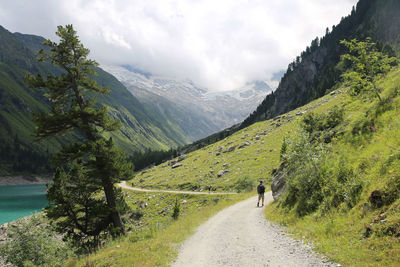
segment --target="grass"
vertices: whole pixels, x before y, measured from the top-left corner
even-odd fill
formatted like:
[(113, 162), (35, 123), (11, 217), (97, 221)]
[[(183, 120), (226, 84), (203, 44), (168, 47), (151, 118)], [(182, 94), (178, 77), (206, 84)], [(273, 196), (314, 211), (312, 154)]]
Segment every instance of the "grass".
[[(201, 191), (206, 191), (209, 185), (216, 191), (236, 191), (237, 182), (246, 178), (255, 183), (260, 178), (271, 181), (271, 171), (279, 166), (280, 149), (283, 140), (288, 133), (296, 129), (300, 115), (295, 114), (301, 111), (321, 110), (321, 113), (344, 100), (342, 95), (328, 96), (313, 102), (306, 106), (275, 119), (257, 123), (221, 141), (194, 152), (188, 153), (181, 162), (183, 166), (173, 169), (167, 162), (136, 174), (136, 176), (126, 184), (146, 188), (175, 189)], [(177, 255), (178, 245), (194, 232), (197, 226), (204, 222), (218, 211), (239, 201), (247, 198), (254, 193), (233, 195), (182, 195), (162, 193), (152, 193), (134, 192), (126, 190), (127, 199), (133, 210), (138, 210), (137, 205), (143, 201), (148, 203), (140, 220), (131, 220), (130, 228), (135, 231), (125, 238), (112, 241), (96, 253), (86, 258), (72, 259), (65, 266), (81, 266), (93, 264), (97, 266), (167, 266)], [(181, 204), (181, 210), (182, 214), (176, 222), (171, 216), (176, 196)], [(235, 151), (222, 153), (231, 146), (236, 146)], [(229, 171), (220, 177), (216, 174), (221, 170)], [(247, 141), (251, 144), (240, 149), (238, 147)], [(167, 212), (160, 212), (167, 207)], [(220, 154), (216, 152), (222, 147)]]
[[(133, 209), (137, 209), (137, 205), (142, 201), (148, 203), (147, 207), (143, 209), (143, 217), (139, 220), (133, 220), (129, 227), (136, 229), (125, 237), (118, 240), (111, 241), (106, 247), (101, 249), (95, 254), (79, 259), (70, 259), (64, 266), (103, 266), (167, 266), (170, 262), (176, 258), (179, 248), (179, 244), (192, 234), (198, 226), (220, 210), (237, 202), (250, 197), (250, 194), (227, 195), (194, 195), (134, 192), (126, 190), (128, 203)], [(172, 219), (172, 209), (177, 197), (180, 203), (181, 213), (177, 220)]]
[[(276, 204), (266, 207), (266, 217), (271, 220), (283, 224), (295, 237), (304, 239), (314, 243), (316, 249), (325, 254), (331, 259), (345, 266), (400, 266), (400, 243), (398, 238), (387, 233), (400, 225), (400, 204), (399, 200), (378, 209), (363, 209), (373, 190), (389, 190), (388, 183), (400, 174), (400, 98), (396, 92), (400, 83), (400, 70), (396, 69), (379, 84), (384, 90), (381, 97), (391, 100), (381, 108), (377, 102), (351, 98), (346, 94), (327, 95), (303, 107), (288, 113), (281, 117), (257, 123), (225, 139), (196, 151), (187, 154), (180, 167), (172, 168), (170, 161), (138, 173), (127, 184), (135, 187), (205, 191), (210, 185), (214, 191), (234, 191), (236, 183), (244, 177), (248, 177), (255, 182), (260, 178), (271, 181), (271, 171), (280, 165), (280, 149), (284, 138), (297, 133), (300, 111), (319, 113), (325, 113), (334, 106), (344, 107), (345, 111), (343, 128), (346, 133), (333, 143), (330, 160), (334, 164), (338, 164), (340, 158), (345, 159), (346, 167), (351, 168), (363, 180), (363, 190), (357, 204), (351, 209), (341, 206), (324, 213), (319, 211), (300, 218), (292, 211), (283, 209)], [(125, 191), (128, 195), (127, 199), (134, 210), (140, 201), (150, 201), (147, 210), (140, 220), (132, 221), (131, 226), (135, 231), (121, 240), (112, 241), (104, 248), (87, 258), (69, 260), (67, 266), (81, 266), (93, 264), (97, 266), (166, 266), (177, 256), (178, 245), (194, 232), (195, 228), (219, 210), (249, 196), (245, 194), (222, 196), (216, 205), (213, 200), (215, 196), (199, 195), (175, 195), (160, 193), (136, 193)], [(183, 215), (175, 222), (171, 217), (172, 207), (177, 196), (181, 204)], [(366, 229), (371, 224), (371, 236), (365, 237)], [(376, 131), (370, 132), (371, 118)], [(222, 153), (232, 146), (237, 146), (233, 151)], [(217, 176), (220, 170), (229, 171), (221, 176)], [(168, 212), (160, 213), (164, 207), (168, 207)], [(247, 141), (252, 144), (238, 148)], [(347, 88), (340, 88), (344, 93)]]
[[(257, 123), (250, 126), (220, 141), (193, 152), (187, 154), (185, 159), (181, 161), (182, 166), (176, 168), (172, 168), (173, 164), (169, 161), (149, 169), (136, 173), (134, 178), (126, 184), (137, 187), (149, 188), (187, 190), (199, 191), (206, 190), (211, 186), (213, 191), (235, 191), (235, 183), (244, 177), (249, 177), (254, 183), (263, 178), (267, 182), (271, 180), (271, 171), (275, 168), (279, 167), (280, 157), (280, 151), (283, 140), (287, 134), (295, 130), (300, 117), (296, 113), (309, 110), (320, 110), (323, 112), (341, 101), (341, 95), (334, 96), (328, 95), (303, 107), (288, 113), (281, 117)], [(235, 146), (234, 151), (224, 153), (230, 146)], [(221, 176), (217, 175), (221, 170), (228, 171)], [(250, 145), (238, 148), (246, 142), (250, 143)]]
[[(379, 84), (384, 89), (382, 93), (383, 98), (387, 100), (385, 104), (380, 104), (377, 100), (367, 101), (360, 99), (355, 100), (348, 97), (344, 98), (342, 102), (346, 109), (345, 130), (344, 136), (333, 143), (329, 160), (326, 165), (332, 164), (341, 158), (346, 159), (346, 164), (363, 181), (363, 190), (357, 204), (351, 209), (340, 206), (325, 213), (320, 210), (303, 217), (298, 217), (293, 210), (289, 210), (275, 203), (265, 209), (265, 214), (268, 219), (284, 225), (295, 237), (305, 239), (314, 244), (316, 249), (326, 255), (332, 260), (345, 266), (400, 266), (400, 172), (400, 99), (399, 95), (400, 69), (395, 69)], [(381, 207), (374, 208), (369, 199), (371, 193), (376, 190), (391, 196), (394, 201), (389, 201)], [(362, 133), (361, 126), (366, 122), (367, 127)], [(370, 129), (370, 125), (374, 125), (374, 130)]]

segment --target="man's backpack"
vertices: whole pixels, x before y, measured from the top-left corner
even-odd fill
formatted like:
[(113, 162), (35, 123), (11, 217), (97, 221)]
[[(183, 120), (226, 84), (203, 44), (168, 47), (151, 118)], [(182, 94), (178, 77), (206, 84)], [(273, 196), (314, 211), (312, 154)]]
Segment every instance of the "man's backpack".
[(265, 186), (263, 184), (259, 184), (257, 188), (259, 190), (257, 190), (259, 194), (261, 194), (265, 193)]

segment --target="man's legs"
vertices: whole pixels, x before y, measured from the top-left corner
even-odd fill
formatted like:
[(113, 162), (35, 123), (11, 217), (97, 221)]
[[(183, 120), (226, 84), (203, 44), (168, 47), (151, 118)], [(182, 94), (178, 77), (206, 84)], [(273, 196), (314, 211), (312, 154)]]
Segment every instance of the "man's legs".
[(258, 194), (258, 198), (257, 207), (259, 207), (259, 203), (262, 198), (262, 205), (264, 205), (264, 195), (262, 194)]

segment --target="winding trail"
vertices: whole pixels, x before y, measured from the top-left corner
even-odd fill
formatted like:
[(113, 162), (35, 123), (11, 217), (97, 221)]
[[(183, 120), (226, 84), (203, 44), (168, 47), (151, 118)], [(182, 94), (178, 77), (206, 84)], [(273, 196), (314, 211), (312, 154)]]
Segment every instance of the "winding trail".
[(147, 192), (161, 192), (165, 193), (182, 194), (193, 194), (200, 195), (198, 194), (209, 195), (224, 195), (235, 194), (237, 193), (221, 192), (204, 192), (184, 191), (180, 191), (168, 190), (148, 189), (133, 187), (127, 185), (126, 182), (127, 181), (122, 181), (122, 182), (117, 184), (119, 187), (130, 190), (134, 191)]
[[(183, 243), (177, 260), (171, 264), (175, 267), (200, 266), (294, 266), (336, 266), (335, 264), (323, 260), (319, 256), (312, 252), (310, 247), (297, 240), (290, 238), (277, 226), (265, 220), (263, 213), (263, 208), (256, 208), (257, 197), (254, 197), (238, 203), (221, 211), (199, 227), (194, 235), (192, 236)], [(272, 201), (271, 191), (266, 194), (266, 204)]]

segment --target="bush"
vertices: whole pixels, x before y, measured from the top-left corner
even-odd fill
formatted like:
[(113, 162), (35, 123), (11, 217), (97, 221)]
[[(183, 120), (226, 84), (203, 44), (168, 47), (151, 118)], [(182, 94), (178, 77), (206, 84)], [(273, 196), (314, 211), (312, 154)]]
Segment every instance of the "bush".
[(253, 179), (248, 176), (243, 176), (245, 177), (241, 177), (238, 181), (237, 180), (233, 186), (234, 188), (238, 193), (243, 192), (248, 192), (252, 190), (255, 185), (255, 183), (254, 179)]
[(308, 133), (311, 142), (321, 142), (330, 143), (334, 137), (335, 137), (343, 133), (339, 127), (343, 120), (343, 109), (339, 108), (336, 106), (330, 110), (329, 110), (327, 114), (321, 114), (307, 113), (304, 117), (301, 122), (301, 127), (304, 131)]
[(178, 200), (178, 198), (176, 198), (175, 204), (173, 210), (172, 218), (175, 220), (177, 220), (180, 214), (180, 204)]
[(7, 235), (10, 240), (0, 247), (0, 254), (4, 257), (7, 262), (17, 266), (62, 266), (65, 261), (74, 254), (70, 246), (59, 238), (54, 228), (49, 223), (47, 219), (42, 215), (33, 215), (30, 219), (20, 219), (16, 225), (12, 225), (6, 230)]
[(314, 144), (310, 142), (308, 134), (300, 130), (299, 134), (295, 137), (288, 141), (289, 147), (285, 156), (287, 160), (286, 165), (288, 169), (288, 173), (286, 183), (286, 191), (281, 200), (281, 204), (288, 209), (295, 209), (298, 216), (304, 216), (313, 212), (320, 208), (323, 213), (333, 208), (351, 208), (358, 202), (363, 186), (362, 182), (351, 168), (346, 165), (346, 160), (342, 158), (334, 159), (328, 145), (320, 144)]

